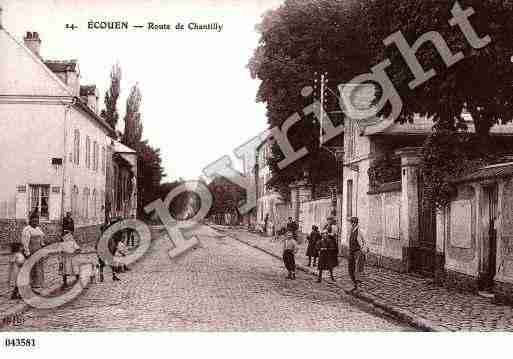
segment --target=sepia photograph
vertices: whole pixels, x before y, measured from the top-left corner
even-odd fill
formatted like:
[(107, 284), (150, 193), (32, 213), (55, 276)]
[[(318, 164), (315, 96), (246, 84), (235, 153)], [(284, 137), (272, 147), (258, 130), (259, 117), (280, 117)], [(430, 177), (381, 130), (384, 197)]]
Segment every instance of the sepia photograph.
[(196, 357), (212, 355), (259, 357), (377, 356), (432, 357), (431, 349), (452, 356), (491, 355), (513, 333), (513, 0), (0, 0), (0, 353), (7, 355), (52, 353), (62, 345), (70, 351), (106, 350), (103, 355), (137, 356), (150, 354), (142, 345)]

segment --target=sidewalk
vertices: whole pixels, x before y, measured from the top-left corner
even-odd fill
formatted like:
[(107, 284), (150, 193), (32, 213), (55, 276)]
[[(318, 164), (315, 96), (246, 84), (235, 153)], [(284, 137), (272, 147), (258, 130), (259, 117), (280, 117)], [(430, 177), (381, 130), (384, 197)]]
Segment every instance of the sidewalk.
[[(409, 274), (402, 274), (390, 270), (370, 266), (366, 267), (362, 285), (357, 291), (349, 292), (352, 287), (347, 270), (347, 262), (344, 258), (340, 258), (340, 264), (335, 271), (336, 285), (344, 291), (346, 295), (351, 295), (372, 304), (382, 310), (420, 329), (434, 331), (508, 331), (513, 330), (513, 308), (509, 306), (492, 304), (490, 300), (468, 293), (463, 293), (447, 289), (433, 284), (431, 279)], [(220, 226), (212, 226), (217, 230), (222, 231), (240, 241), (281, 259), (282, 243), (273, 241), (272, 238), (260, 236), (243, 230)], [(316, 275), (317, 271), (312, 267), (307, 267), (308, 258), (303, 255), (306, 251), (306, 243), (302, 242), (296, 258), (297, 269)], [(329, 274), (325, 272), (324, 281), (330, 284)]]
[[(2, 319), (28, 310), (28, 305), (21, 300), (11, 300), (10, 297), (13, 288), (8, 286), (9, 262), (9, 255), (0, 255), (0, 331), (2, 328)], [(45, 296), (56, 294), (61, 287), (62, 283), (62, 278), (59, 274), (58, 269), (60, 259), (59, 255), (51, 255), (44, 260), (44, 271), (45, 285), (41, 293)], [(77, 267), (82, 263), (90, 263), (97, 264), (97, 255), (94, 248), (95, 243), (89, 242), (81, 245), (81, 253), (77, 254), (75, 259)], [(164, 226), (150, 225), (151, 234), (153, 239), (160, 235)], [(110, 277), (110, 267), (105, 267), (105, 277)]]
[[(12, 286), (8, 286), (9, 262), (9, 256), (3, 254), (0, 258), (0, 328), (2, 327), (2, 323), (1, 319), (24, 311), (27, 309), (27, 305), (21, 300), (12, 300), (10, 297), (13, 289)], [(62, 286), (62, 278), (59, 274), (58, 270), (59, 262), (59, 255), (51, 255), (44, 260), (44, 276), (45, 280), (42, 292), (43, 295), (47, 295), (55, 293)], [(75, 259), (78, 267), (82, 263), (96, 263), (97, 260), (93, 244), (86, 244), (82, 246), (82, 253), (78, 254)]]

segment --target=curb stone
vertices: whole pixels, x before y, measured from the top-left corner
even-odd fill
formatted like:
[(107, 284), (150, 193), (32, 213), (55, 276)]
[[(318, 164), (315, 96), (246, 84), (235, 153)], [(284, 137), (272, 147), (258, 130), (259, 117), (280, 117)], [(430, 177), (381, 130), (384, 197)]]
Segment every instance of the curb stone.
[[(332, 285), (340, 289), (344, 292), (344, 296), (357, 299), (371, 305), (373, 310), (378, 309), (388, 316), (400, 321), (407, 323), (409, 325), (422, 331), (433, 332), (446, 332), (451, 331), (449, 328), (436, 324), (429, 320), (402, 308), (394, 306), (371, 294), (359, 291), (355, 292), (346, 289), (341, 285), (337, 283), (329, 283)], [(246, 245), (261, 251), (269, 255), (281, 260), (281, 256), (257, 245), (251, 243), (240, 238), (234, 234), (231, 234), (230, 237)], [(296, 267), (303, 272), (313, 275), (318, 275), (313, 269), (297, 263)], [(216, 230), (226, 232), (226, 230), (219, 228), (215, 228)]]

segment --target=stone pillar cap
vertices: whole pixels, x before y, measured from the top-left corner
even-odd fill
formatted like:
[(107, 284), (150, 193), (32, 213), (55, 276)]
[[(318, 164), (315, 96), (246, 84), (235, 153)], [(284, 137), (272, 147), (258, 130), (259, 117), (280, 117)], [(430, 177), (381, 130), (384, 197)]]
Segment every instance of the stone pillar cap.
[(401, 166), (415, 166), (419, 164), (421, 159), (421, 147), (405, 147), (395, 151), (395, 154), (401, 157)]

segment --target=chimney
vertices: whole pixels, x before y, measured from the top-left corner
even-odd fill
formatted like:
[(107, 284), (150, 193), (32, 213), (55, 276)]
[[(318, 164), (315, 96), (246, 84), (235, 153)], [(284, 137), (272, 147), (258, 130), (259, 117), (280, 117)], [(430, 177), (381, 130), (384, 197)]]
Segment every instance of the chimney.
[(99, 98), (99, 92), (96, 86), (97, 85), (87, 85), (83, 86), (80, 86), (80, 96), (83, 101), (97, 114), (99, 114), (99, 106), (98, 102)]
[(27, 32), (25, 37), (24, 40), (25, 46), (30, 49), (33, 53), (39, 57), (40, 57), (40, 51), (41, 41), (37, 32)]

